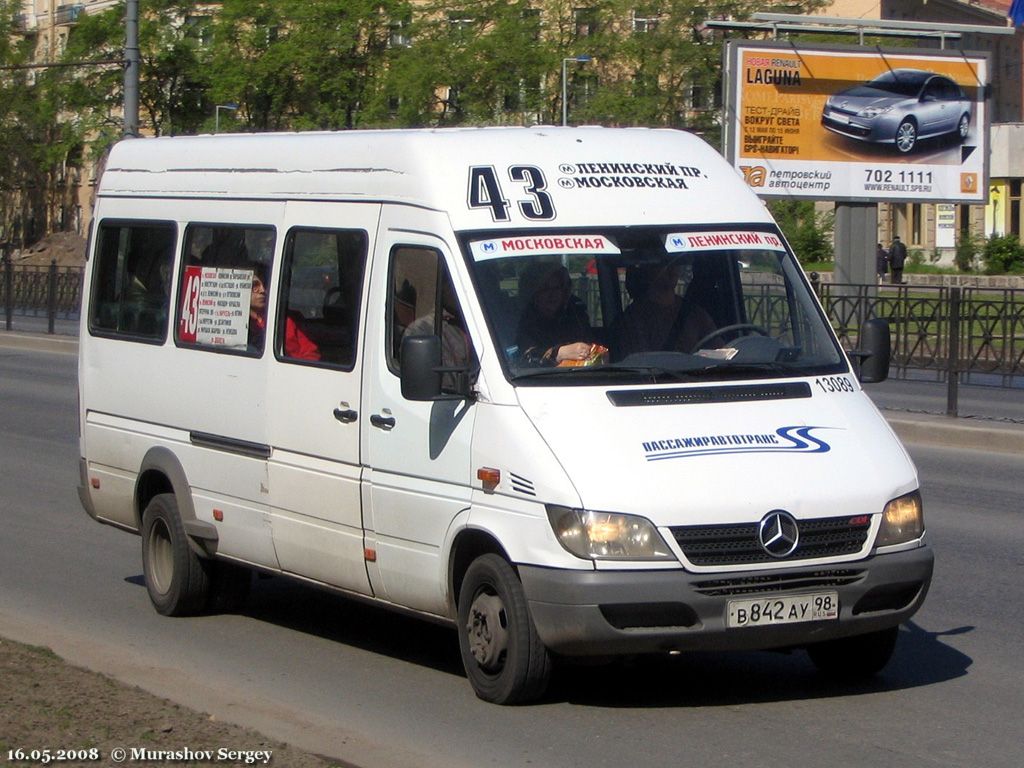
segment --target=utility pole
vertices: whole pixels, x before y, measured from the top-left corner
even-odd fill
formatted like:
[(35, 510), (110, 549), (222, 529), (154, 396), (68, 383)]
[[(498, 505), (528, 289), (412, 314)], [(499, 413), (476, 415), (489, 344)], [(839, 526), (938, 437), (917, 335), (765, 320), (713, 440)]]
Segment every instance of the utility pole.
[(140, 57), (138, 35), (138, 0), (126, 0), (126, 37), (124, 67), (124, 137), (139, 137), (139, 93)]

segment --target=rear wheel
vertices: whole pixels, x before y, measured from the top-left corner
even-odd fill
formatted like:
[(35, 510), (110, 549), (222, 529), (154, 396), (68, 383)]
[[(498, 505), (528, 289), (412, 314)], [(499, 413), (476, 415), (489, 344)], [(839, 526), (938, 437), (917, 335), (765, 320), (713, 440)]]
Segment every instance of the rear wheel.
[(835, 679), (850, 680), (866, 679), (881, 671), (889, 661), (895, 649), (899, 628), (893, 627), (881, 631), (823, 642), (808, 646), (807, 650), (812, 661), (821, 672)]
[(460, 646), (463, 663), (471, 685), (479, 698), (496, 704), (513, 704), (526, 702), (540, 697), (546, 689), (551, 674), (551, 658), (536, 632), (518, 576), (506, 560), (496, 554), (486, 554), (473, 561), (467, 570), (460, 593), (458, 611)]
[(961, 117), (958, 123), (957, 133), (961, 142), (965, 141), (968, 137), (970, 125), (970, 119), (969, 115), (965, 113)]
[(153, 497), (143, 514), (142, 537), (142, 554), (145, 582), (152, 604), (161, 615), (180, 616), (197, 614), (205, 608), (209, 591), (209, 579), (208, 570), (210, 563), (199, 558), (190, 545), (182, 524), (174, 494), (161, 494)]

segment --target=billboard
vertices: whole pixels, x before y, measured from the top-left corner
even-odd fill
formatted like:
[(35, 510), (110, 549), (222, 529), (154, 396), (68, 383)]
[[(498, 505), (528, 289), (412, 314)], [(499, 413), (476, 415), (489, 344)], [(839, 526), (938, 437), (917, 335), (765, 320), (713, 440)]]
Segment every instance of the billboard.
[(726, 156), (761, 197), (796, 197), (825, 200), (982, 203), (987, 200), (989, 115), (986, 102), (989, 62), (986, 54), (891, 48), (807, 45), (790, 42), (730, 41), (727, 51), (728, 105), (726, 132)]

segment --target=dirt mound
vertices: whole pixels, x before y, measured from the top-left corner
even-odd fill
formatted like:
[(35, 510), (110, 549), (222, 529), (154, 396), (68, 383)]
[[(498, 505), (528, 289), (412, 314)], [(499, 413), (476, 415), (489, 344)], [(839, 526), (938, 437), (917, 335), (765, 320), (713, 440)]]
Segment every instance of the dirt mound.
[(49, 650), (23, 645), (0, 638), (0, 744), (12, 763), (37, 765), (52, 761), (53, 765), (102, 766), (141, 762), (224, 766), (269, 765), (281, 768), (331, 768), (340, 764), (269, 739), (258, 733), (185, 708), (132, 687), (66, 663)]
[(47, 236), (36, 243), (12, 254), (12, 263), (17, 266), (23, 265), (30, 266), (49, 266), (52, 260), (56, 260), (58, 267), (79, 267), (85, 264), (86, 239), (77, 234), (69, 232), (58, 232)]

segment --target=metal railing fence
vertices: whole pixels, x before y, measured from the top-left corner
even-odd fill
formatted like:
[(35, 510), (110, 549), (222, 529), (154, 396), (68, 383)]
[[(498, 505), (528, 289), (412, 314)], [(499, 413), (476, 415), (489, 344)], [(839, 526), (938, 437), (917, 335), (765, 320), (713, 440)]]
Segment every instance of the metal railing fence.
[[(892, 378), (926, 377), (939, 381), (987, 384), (1004, 387), (1024, 386), (1024, 289), (951, 286), (836, 284), (815, 280), (812, 273), (812, 284), (845, 349), (857, 349), (861, 325), (870, 318), (883, 318), (889, 322), (893, 341)], [(0, 304), (10, 330), (12, 315), (47, 316), (52, 334), (54, 319), (75, 320), (80, 316), (84, 267), (18, 266), (5, 259), (0, 264)], [(774, 324), (787, 316), (786, 298), (774, 285), (746, 286), (748, 313)], [(585, 277), (574, 287), (594, 313), (597, 309), (597, 281)]]
[(54, 333), (54, 324), (57, 319), (76, 320), (80, 317), (81, 296), (84, 274), (84, 267), (58, 267), (54, 261), (48, 266), (13, 265), (7, 258), (0, 261), (0, 307), (3, 311), (7, 331), (11, 329), (14, 315), (37, 317), (43, 316), (49, 319), (49, 333)]

